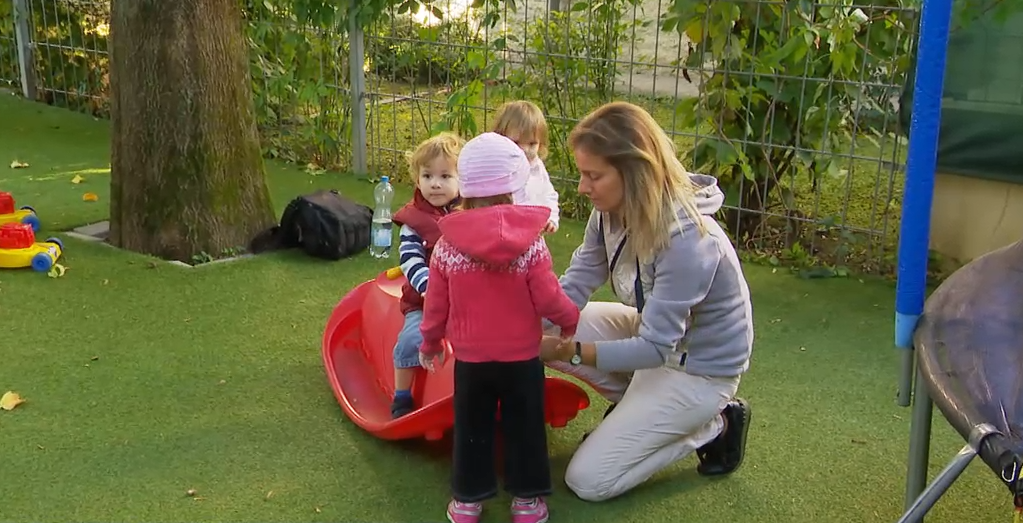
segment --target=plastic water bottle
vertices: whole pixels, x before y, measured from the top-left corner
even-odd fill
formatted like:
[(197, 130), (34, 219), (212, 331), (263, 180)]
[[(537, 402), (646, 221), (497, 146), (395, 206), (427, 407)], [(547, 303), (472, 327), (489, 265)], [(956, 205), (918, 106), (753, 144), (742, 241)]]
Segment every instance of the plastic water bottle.
[(375, 204), (371, 231), (370, 254), (377, 258), (389, 258), (391, 254), (393, 224), (392, 219), (392, 204), (394, 193), (393, 186), (389, 183), (389, 176), (382, 176), (380, 181), (374, 189), (374, 196)]

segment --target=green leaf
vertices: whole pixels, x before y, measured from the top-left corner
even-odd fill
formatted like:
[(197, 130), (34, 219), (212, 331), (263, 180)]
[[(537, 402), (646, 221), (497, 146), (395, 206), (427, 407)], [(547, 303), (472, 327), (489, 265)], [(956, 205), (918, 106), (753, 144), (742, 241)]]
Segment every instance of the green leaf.
[(800, 46), (805, 46), (805, 41), (800, 33), (789, 38), (784, 45), (768, 55), (764, 60), (769, 65), (776, 68), (785, 60), (794, 54)]
[(788, 210), (793, 210), (797, 208), (797, 205), (794, 191), (790, 187), (780, 186), (778, 189), (780, 193), (783, 205)]
[(703, 20), (699, 19), (695, 19), (690, 21), (685, 27), (684, 33), (693, 45), (698, 45), (703, 42), (704, 36), (703, 29), (704, 27)]
[(679, 27), (679, 18), (676, 16), (666, 16), (661, 26), (661, 31), (666, 32), (670, 32), (674, 30)]
[(680, 127), (685, 128), (692, 128), (696, 126), (698, 121), (698, 111), (697, 106), (700, 101), (698, 97), (688, 97), (677, 101), (675, 105), (675, 114), (680, 120)]
[(715, 161), (720, 166), (727, 166), (734, 165), (737, 161), (739, 156), (735, 148), (730, 143), (714, 138), (707, 138), (705, 143), (715, 152)]
[(469, 67), (473, 69), (479, 69), (483, 68), (486, 62), (486, 58), (483, 53), (476, 51), (470, 51), (466, 57), (466, 62)]

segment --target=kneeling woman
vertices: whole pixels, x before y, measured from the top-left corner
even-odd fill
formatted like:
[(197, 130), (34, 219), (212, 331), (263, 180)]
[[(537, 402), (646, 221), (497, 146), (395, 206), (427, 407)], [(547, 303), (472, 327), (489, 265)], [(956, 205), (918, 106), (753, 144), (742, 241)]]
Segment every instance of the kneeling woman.
[[(676, 157), (673, 143), (647, 111), (629, 103), (613, 102), (595, 110), (577, 125), (568, 139), (580, 173), (579, 192), (589, 198), (594, 206), (582, 241), (559, 283), (582, 312), (575, 338), (564, 343), (548, 328), (541, 355), (550, 367), (582, 379), (612, 403), (600, 425), (582, 442), (567, 468), (566, 483), (582, 500), (599, 501), (620, 495), (695, 451), (701, 461), (697, 471), (706, 476), (732, 473), (742, 462), (750, 412), (745, 402), (734, 397), (742, 374), (748, 369), (753, 339), (752, 313), (748, 287), (732, 244), (713, 216), (725, 200), (713, 177), (688, 173)], [(620, 303), (588, 302), (596, 289), (609, 280)]]

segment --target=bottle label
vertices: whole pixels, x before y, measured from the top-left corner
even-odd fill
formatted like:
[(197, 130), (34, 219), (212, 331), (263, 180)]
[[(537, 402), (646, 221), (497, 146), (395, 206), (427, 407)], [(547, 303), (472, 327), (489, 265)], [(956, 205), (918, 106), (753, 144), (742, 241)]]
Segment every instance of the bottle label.
[(391, 231), (387, 228), (380, 228), (375, 231), (375, 234), (373, 240), (375, 247), (387, 247), (391, 246), (392, 238)]

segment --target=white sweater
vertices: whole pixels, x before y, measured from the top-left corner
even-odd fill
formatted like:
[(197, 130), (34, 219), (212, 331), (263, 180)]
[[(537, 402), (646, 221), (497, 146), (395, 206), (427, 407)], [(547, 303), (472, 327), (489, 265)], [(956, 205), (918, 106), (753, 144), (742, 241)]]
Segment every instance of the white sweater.
[(559, 195), (552, 183), (543, 161), (539, 158), (535, 158), (530, 164), (530, 169), (526, 184), (523, 190), (515, 195), (515, 204), (543, 206), (550, 208), (551, 212), (549, 221), (559, 227)]

